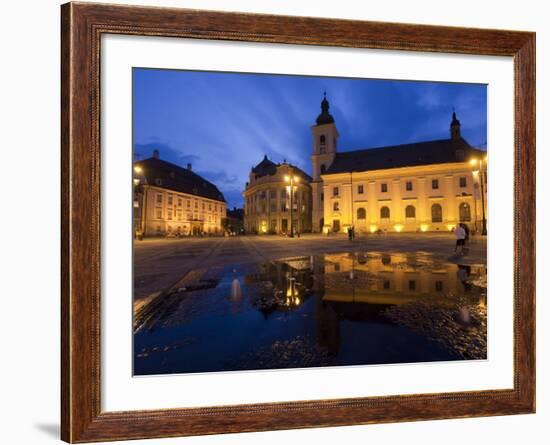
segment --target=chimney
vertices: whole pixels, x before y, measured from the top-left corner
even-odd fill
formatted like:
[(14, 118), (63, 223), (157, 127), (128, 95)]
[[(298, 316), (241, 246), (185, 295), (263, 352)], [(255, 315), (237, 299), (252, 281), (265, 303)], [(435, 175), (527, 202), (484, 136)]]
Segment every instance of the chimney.
[(190, 171), (192, 171), (192, 164), (190, 163), (187, 164), (187, 169)]
[(153, 150), (153, 156), (155, 159), (159, 159), (160, 158), (160, 154), (158, 149), (154, 149), (156, 150)]

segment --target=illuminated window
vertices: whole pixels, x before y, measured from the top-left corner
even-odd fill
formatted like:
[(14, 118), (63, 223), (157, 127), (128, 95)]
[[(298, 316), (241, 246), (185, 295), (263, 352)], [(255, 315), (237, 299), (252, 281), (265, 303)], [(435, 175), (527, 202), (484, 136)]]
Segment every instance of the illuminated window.
[(462, 222), (466, 222), (471, 220), (471, 218), (470, 205), (466, 203), (461, 203), (459, 207), (459, 213), (460, 221)]
[(432, 222), (437, 223), (443, 222), (442, 221), (442, 208), (440, 204), (433, 204), (431, 207), (431, 218)]

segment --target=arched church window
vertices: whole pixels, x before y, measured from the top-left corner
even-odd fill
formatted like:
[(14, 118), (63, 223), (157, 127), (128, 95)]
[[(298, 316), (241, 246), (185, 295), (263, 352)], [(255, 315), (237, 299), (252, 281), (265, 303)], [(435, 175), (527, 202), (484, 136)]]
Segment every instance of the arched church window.
[(442, 209), (441, 205), (436, 203), (432, 205), (431, 210), (431, 219), (433, 223), (438, 223), (442, 222)]
[(471, 219), (470, 204), (464, 202), (460, 204), (459, 209), (459, 217), (461, 222), (464, 222), (472, 220)]
[(362, 220), (366, 219), (366, 210), (363, 208), (359, 208), (357, 211), (357, 218), (358, 220)]
[(408, 218), (415, 218), (416, 216), (415, 207), (411, 205), (407, 205), (405, 209), (405, 217)]
[(380, 218), (383, 219), (389, 219), (390, 217), (390, 209), (387, 207), (385, 206), (380, 209)]
[(326, 139), (325, 135), (321, 135), (320, 138), (320, 144), (323, 145), (326, 143)]

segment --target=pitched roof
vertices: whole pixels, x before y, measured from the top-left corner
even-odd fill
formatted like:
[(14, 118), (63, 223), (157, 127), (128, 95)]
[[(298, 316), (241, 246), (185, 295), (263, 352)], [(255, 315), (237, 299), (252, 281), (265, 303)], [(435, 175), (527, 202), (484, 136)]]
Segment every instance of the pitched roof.
[[(154, 185), (174, 191), (203, 197), (219, 201), (225, 202), (224, 196), (215, 185), (190, 170), (157, 158), (153, 157), (141, 161), (135, 162), (135, 166), (140, 166), (143, 170), (142, 174), (149, 185)], [(160, 184), (156, 181), (160, 178)]]
[(485, 152), (472, 147), (462, 138), (457, 140), (448, 139), (428, 141), (401, 145), (374, 148), (345, 152), (340, 152), (336, 154), (333, 162), (327, 170), (325, 174), (365, 171), (435, 164), (460, 162), (455, 152), (460, 149), (464, 150), (464, 161), (474, 156), (484, 155)]

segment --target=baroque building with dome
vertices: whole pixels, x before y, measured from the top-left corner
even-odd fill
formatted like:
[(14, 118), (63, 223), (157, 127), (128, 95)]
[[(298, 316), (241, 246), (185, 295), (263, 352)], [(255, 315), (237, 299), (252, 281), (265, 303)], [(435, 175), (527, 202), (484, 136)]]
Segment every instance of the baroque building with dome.
[(252, 168), (244, 192), (244, 228), (247, 233), (268, 234), (285, 234), (292, 235), (312, 231), (312, 212), (311, 177), (301, 169), (287, 162), (277, 163), (270, 160), (266, 155), (261, 162)]

